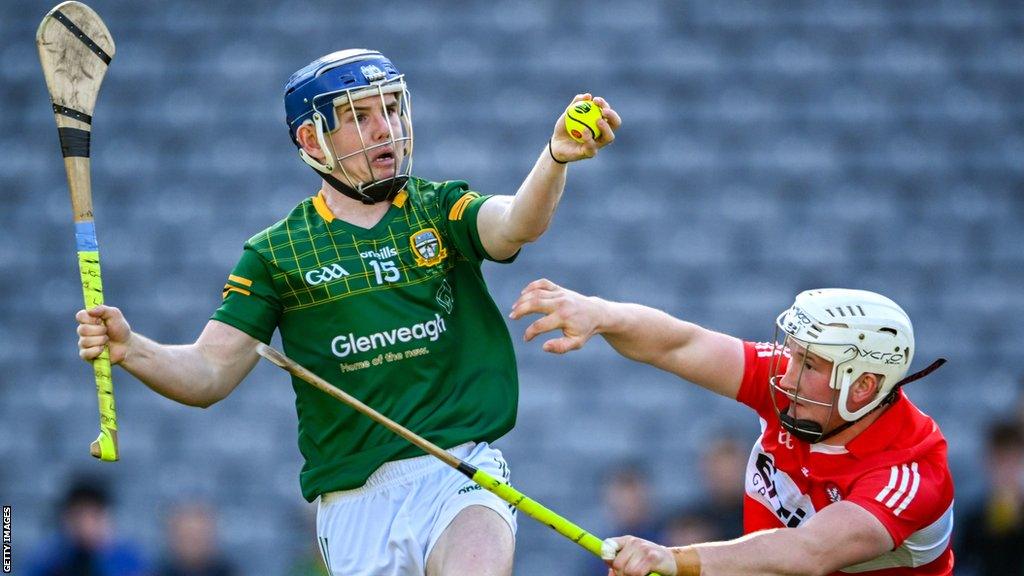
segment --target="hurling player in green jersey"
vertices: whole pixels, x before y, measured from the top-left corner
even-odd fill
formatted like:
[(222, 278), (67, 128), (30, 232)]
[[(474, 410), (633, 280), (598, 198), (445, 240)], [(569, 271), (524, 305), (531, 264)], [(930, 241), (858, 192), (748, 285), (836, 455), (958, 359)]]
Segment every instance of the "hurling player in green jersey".
[[(301, 159), (321, 177), (321, 188), (280, 221), (249, 239), (223, 290), (224, 301), (193, 345), (161, 345), (132, 331), (119, 309), (105, 305), (77, 312), (80, 356), (91, 361), (108, 345), (111, 359), (160, 394), (185, 404), (206, 407), (226, 397), (257, 363), (256, 345), (279, 331), (287, 354), (410, 429), (494, 475), (509, 479), (509, 469), (500, 452), (489, 445), (514, 426), (518, 390), (514, 355), (505, 322), (487, 291), (480, 268), (482, 261), (512, 262), (523, 245), (537, 239), (548, 227), (563, 190), (568, 163), (593, 157), (613, 139), (621, 119), (603, 98), (580, 93), (570, 104), (588, 99), (602, 111), (597, 139), (588, 132), (581, 142), (569, 137), (562, 113), (533, 168), (514, 194), (487, 196), (471, 191), (463, 181), (432, 182), (411, 176), (413, 136), (409, 95), (403, 75), (379, 51), (343, 50), (318, 59), (293, 74), (285, 88), (286, 122)], [(332, 574), (511, 575), (515, 528), (515, 513), (503, 502), (356, 413), (300, 381), (294, 381), (300, 450), (305, 460), (299, 479), (305, 498), (318, 501), (318, 544)]]

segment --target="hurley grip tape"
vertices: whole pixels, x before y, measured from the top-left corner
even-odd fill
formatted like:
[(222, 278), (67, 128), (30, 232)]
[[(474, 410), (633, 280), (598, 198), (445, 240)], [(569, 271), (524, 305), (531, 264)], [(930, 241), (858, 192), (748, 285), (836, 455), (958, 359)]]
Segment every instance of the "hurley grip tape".
[(98, 244), (96, 234), (95, 222), (91, 221), (75, 222), (76, 245), (79, 252), (86, 251), (98, 251)]
[(63, 157), (81, 157), (88, 158), (90, 155), (90, 141), (91, 135), (90, 131), (76, 128), (64, 127), (57, 128)]

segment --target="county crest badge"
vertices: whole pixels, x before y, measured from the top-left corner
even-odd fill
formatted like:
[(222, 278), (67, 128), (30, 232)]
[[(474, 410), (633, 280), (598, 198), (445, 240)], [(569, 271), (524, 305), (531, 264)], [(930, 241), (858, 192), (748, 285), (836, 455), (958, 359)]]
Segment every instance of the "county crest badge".
[(826, 486), (826, 494), (828, 498), (831, 503), (835, 503), (841, 501), (843, 498), (842, 494), (838, 486), (833, 483), (828, 483)]
[(375, 65), (370, 65), (362, 66), (360, 70), (367, 82), (375, 82), (386, 78), (386, 73)]
[(433, 228), (426, 228), (413, 233), (410, 237), (410, 243), (415, 260), (417, 265), (427, 267), (433, 266), (443, 261), (447, 256), (447, 250), (442, 244), (439, 233)]

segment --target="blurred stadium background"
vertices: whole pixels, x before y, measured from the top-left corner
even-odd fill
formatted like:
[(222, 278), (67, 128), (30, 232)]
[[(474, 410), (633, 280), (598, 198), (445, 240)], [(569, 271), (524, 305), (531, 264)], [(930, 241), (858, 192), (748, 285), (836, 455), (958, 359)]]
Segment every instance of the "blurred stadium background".
[[(107, 299), (124, 310), (134, 329), (165, 343), (192, 341), (220, 300), (221, 287), (245, 240), (317, 189), (317, 181), (296, 156), (283, 124), (282, 86), (290, 73), (320, 54), (344, 47), (379, 48), (397, 64), (410, 81), (417, 138), (414, 173), (430, 179), (464, 179), (484, 193), (513, 193), (539, 154), (561, 109), (577, 91), (606, 96), (625, 120), (617, 141), (596, 160), (572, 166), (564, 199), (551, 231), (510, 266), (485, 266), (496, 303), (506, 311), (524, 284), (543, 275), (579, 291), (653, 305), (681, 317), (749, 339), (769, 339), (774, 317), (801, 289), (841, 285), (882, 291), (904, 305), (916, 323), (919, 368), (938, 355), (950, 364), (908, 392), (946, 431), (961, 504), (983, 491), (980, 450), (986, 425), (1019, 402), (1024, 341), (1024, 9), (1019, 2), (810, 2), (542, 1), (480, 2), (146, 1), (89, 0), (114, 34), (118, 50), (98, 100), (93, 131), (93, 184)], [(54, 526), (55, 505), (74, 472), (98, 471), (112, 480), (117, 525), (155, 558), (164, 549), (162, 516), (171, 503), (199, 497), (216, 505), (224, 549), (246, 574), (284, 574), (290, 557), (312, 544), (299, 488), (293, 395), (285, 375), (263, 364), (229, 398), (205, 411), (180, 406), (153, 393), (122, 371), (114, 372), (123, 444), (120, 464), (100, 465), (87, 455), (98, 426), (90, 369), (77, 359), (73, 314), (81, 305), (69, 207), (57, 137), (32, 39), (50, 1), (7, 0), (0, 11), (0, 139), (2, 311), (0, 330), (0, 502), (14, 505), (15, 569)], [(508, 455), (518, 488), (598, 533), (608, 523), (600, 502), (602, 472), (628, 456), (648, 466), (659, 511), (701, 498), (696, 464), (703, 446), (722, 434), (753, 441), (757, 418), (736, 404), (617, 357), (602, 341), (564, 358), (518, 342), (527, 321), (509, 324), (518, 347), (522, 389), (518, 426), (497, 445)], [(516, 560), (519, 575), (578, 572), (586, 553), (522, 517)]]

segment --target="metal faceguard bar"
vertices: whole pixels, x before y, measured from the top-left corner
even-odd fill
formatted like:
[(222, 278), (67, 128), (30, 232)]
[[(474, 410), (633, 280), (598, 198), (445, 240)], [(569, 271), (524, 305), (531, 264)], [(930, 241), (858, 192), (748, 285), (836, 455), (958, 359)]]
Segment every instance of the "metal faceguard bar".
[[(314, 125), (319, 143), (325, 154), (325, 159), (323, 163), (317, 161), (300, 149), (300, 153), (305, 161), (321, 171), (328, 173), (333, 172), (335, 166), (340, 167), (347, 184), (354, 190), (361, 192), (370, 187), (385, 181), (409, 176), (412, 166), (413, 138), (411, 98), (401, 75), (386, 82), (368, 87), (354, 88), (323, 93), (314, 97), (313, 106), (314, 112), (312, 120), (306, 120)], [(327, 120), (319, 111), (320, 101), (330, 98), (334, 129), (340, 128), (340, 121), (337, 115), (337, 107), (344, 105), (352, 106), (352, 102), (376, 95), (379, 99), (383, 110), (387, 110), (384, 95), (398, 92), (399, 118), (402, 129), (402, 135), (396, 137), (394, 127), (388, 118), (389, 137), (387, 141), (367, 147), (366, 139), (358, 122), (355, 123), (360, 140), (361, 149), (339, 158), (334, 150), (333, 145), (326, 132)], [(394, 147), (403, 146), (402, 165), (396, 166), (394, 175), (378, 179), (374, 171), (370, 157), (370, 151), (390, 145)], [(344, 160), (362, 154), (371, 175), (371, 181), (363, 183), (356, 183), (343, 164)]]
[[(772, 340), (773, 347), (772, 352), (772, 361), (769, 374), (770, 397), (776, 414), (781, 417), (783, 410), (779, 406), (776, 393), (783, 395), (792, 403), (799, 401), (805, 403), (827, 407), (831, 410), (825, 420), (826, 425), (831, 419), (836, 405), (836, 392), (833, 393), (833, 401), (828, 403), (808, 399), (799, 395), (804, 367), (802, 362), (797, 377), (796, 388), (794, 392), (790, 392), (780, 387), (777, 383), (783, 376), (779, 375), (779, 369), (781, 365), (781, 359), (784, 355), (792, 359), (788, 347), (778, 344), (778, 335), (781, 328), (777, 323)], [(792, 338), (801, 344), (806, 353), (810, 353), (810, 345), (795, 338), (787, 332), (786, 339)], [(799, 431), (815, 434), (822, 434), (824, 426), (819, 424), (822, 429), (816, 430), (797, 427)], [(799, 420), (793, 417), (792, 422), (799, 424)]]

